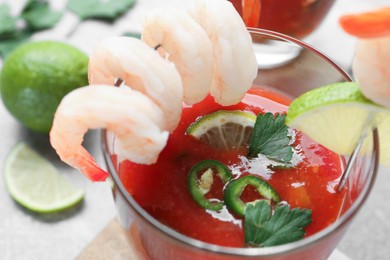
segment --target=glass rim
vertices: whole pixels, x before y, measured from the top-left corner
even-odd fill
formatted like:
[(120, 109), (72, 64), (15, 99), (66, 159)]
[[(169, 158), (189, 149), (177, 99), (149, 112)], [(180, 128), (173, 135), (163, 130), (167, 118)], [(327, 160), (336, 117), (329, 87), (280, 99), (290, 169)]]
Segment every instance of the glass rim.
[[(127, 191), (121, 181), (111, 158), (107, 141), (107, 131), (103, 128), (100, 133), (101, 135), (101, 146), (103, 153), (103, 157), (109, 172), (110, 176), (118, 190), (131, 208), (141, 217), (158, 230), (165, 235), (178, 242), (197, 249), (207, 251), (218, 254), (223, 254), (233, 256), (249, 257), (270, 256), (275, 256), (307, 247), (325, 238), (329, 235), (339, 230), (343, 227), (348, 224), (350, 219), (357, 213), (367, 198), (375, 181), (379, 164), (379, 137), (377, 129), (373, 129), (373, 151), (371, 157), (370, 171), (367, 182), (356, 199), (343, 215), (330, 225), (324, 229), (306, 238), (287, 244), (269, 247), (255, 248), (240, 248), (221, 246), (201, 241), (184, 235), (161, 223), (142, 208)], [(332, 66), (348, 81), (354, 81), (343, 69), (327, 56), (308, 44), (292, 37), (276, 32), (264, 29), (252, 28), (248, 28), (248, 32), (261, 34), (296, 44), (304, 48), (309, 50), (327, 62)]]

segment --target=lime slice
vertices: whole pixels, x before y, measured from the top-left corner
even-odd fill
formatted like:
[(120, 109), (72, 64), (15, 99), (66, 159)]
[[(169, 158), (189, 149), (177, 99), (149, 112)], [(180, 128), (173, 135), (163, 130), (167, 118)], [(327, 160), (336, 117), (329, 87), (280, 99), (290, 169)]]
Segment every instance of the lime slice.
[(254, 114), (248, 112), (235, 110), (233, 111), (220, 110), (218, 111), (201, 117), (187, 128), (187, 133), (197, 139), (218, 149), (223, 149), (228, 150), (236, 148), (248, 148), (256, 119)]
[(50, 162), (34, 151), (24, 143), (18, 143), (11, 151), (5, 160), (5, 166), (4, 170), (6, 186), (12, 198), (23, 206), (33, 211), (41, 213), (54, 213), (66, 209), (75, 205), (83, 200), (84, 192), (72, 186), (67, 180), (62, 177), (58, 171)]
[[(286, 118), (286, 124), (290, 127), (302, 131), (314, 140), (331, 150), (340, 154), (346, 155), (350, 155), (354, 149), (363, 131), (367, 124), (371, 124), (378, 127), (379, 133), (381, 151), (380, 152), (381, 156), (380, 161), (385, 164), (390, 165), (390, 111), (376, 104), (364, 97), (356, 83), (347, 82), (349, 83), (338, 83), (311, 90), (307, 92), (293, 101), (290, 106)], [(369, 132), (364, 144), (363, 151), (369, 150), (372, 144), (372, 139), (371, 132)]]

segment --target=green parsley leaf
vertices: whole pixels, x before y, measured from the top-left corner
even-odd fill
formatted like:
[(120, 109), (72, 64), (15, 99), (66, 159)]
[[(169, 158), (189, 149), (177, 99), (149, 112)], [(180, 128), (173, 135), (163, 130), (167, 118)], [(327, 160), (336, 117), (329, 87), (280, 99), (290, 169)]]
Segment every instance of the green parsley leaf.
[(257, 117), (254, 127), (253, 133), (251, 139), (248, 155), (251, 157), (257, 157), (258, 153), (264, 155), (268, 158), (276, 161), (280, 161), (286, 163), (290, 162), (293, 153), (292, 148), (289, 144), (290, 140), (288, 136), (288, 128), (285, 123), (285, 115), (279, 114), (275, 116), (271, 113), (265, 113), (264, 115), (260, 113)]
[(248, 203), (245, 210), (245, 221), (244, 225), (245, 233), (245, 242), (251, 246), (261, 246), (263, 247), (280, 245), (296, 241), (303, 238), (305, 234), (304, 226), (305, 227), (312, 222), (311, 215), (312, 215), (311, 210), (295, 208), (290, 210), (290, 207), (286, 205), (276, 207), (274, 212), (272, 215), (272, 209), (270, 204), (265, 200), (259, 200), (253, 203)]
[(6, 37), (11, 34), (16, 30), (16, 27), (17, 19), (10, 16), (9, 7), (7, 4), (3, 4), (1, 5), (0, 6), (0, 37)]
[(78, 15), (82, 20), (93, 18), (98, 18), (113, 21), (120, 15), (126, 12), (129, 8), (133, 6), (136, 0), (105, 0), (107, 1), (101, 0), (69, 0), (67, 8), (72, 11)]
[(21, 16), (26, 22), (31, 29), (35, 31), (40, 30), (47, 29), (52, 27), (60, 20), (62, 16), (61, 12), (51, 10), (49, 5), (47, 1), (33, 0), (29, 0), (23, 10)]

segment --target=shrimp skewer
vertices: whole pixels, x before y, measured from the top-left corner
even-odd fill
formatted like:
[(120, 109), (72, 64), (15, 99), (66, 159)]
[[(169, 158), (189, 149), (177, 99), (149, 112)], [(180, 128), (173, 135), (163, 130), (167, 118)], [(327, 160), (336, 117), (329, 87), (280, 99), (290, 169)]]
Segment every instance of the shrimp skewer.
[(251, 37), (245, 26), (240, 16), (230, 2), (225, 0), (198, 0), (189, 12), (193, 19), (198, 22), (208, 35), (212, 43), (213, 50), (214, 72), (210, 93), (214, 98), (216, 102), (222, 105), (231, 105), (240, 102), (244, 95), (252, 85), (257, 73), (258, 66), (253, 48)]
[(368, 98), (379, 104), (390, 108), (390, 20), (390, 7), (389, 7), (370, 12), (356, 15), (348, 15), (341, 18), (340, 23), (343, 29), (347, 32), (359, 38), (356, 44), (355, 55), (352, 67), (354, 76), (360, 87), (363, 94)]
[[(257, 73), (257, 65), (250, 36), (244, 24), (232, 5), (227, 0), (200, 0), (197, 6), (191, 10), (193, 21), (188, 14), (177, 11), (157, 11), (144, 21), (146, 30), (142, 37), (148, 44), (137, 39), (125, 37), (112, 37), (101, 42), (94, 50), (90, 56), (88, 72), (90, 86), (77, 89), (65, 96), (57, 109), (50, 134), (51, 143), (62, 160), (72, 166), (79, 169), (89, 178), (94, 181), (103, 181), (108, 175), (82, 146), (83, 136), (89, 129), (104, 128), (116, 135), (115, 149), (120, 161), (124, 158), (140, 164), (151, 164), (156, 162), (160, 152), (164, 149), (169, 135), (179, 123), (182, 111), (183, 91), (182, 78), (185, 86), (184, 101), (191, 104), (201, 101), (209, 91), (216, 101), (223, 105), (231, 105), (239, 102), (250, 87)], [(118, 88), (112, 87), (119, 78), (126, 84)], [(155, 50), (148, 45), (160, 47)]]
[(152, 47), (159, 46), (157, 50), (164, 58), (166, 57), (175, 64), (183, 82), (184, 98), (184, 102), (189, 105), (196, 103), (204, 99), (209, 92), (212, 78), (212, 50), (211, 43), (205, 31), (185, 12), (174, 9), (157, 9), (144, 16), (143, 23), (142, 40)]
[(130, 87), (143, 93), (153, 100), (162, 110), (166, 119), (165, 130), (172, 131), (176, 128), (181, 116), (183, 92), (182, 82), (180, 76), (173, 63), (161, 58), (159, 54), (143, 42), (137, 39), (128, 37), (112, 37), (102, 41), (94, 50), (90, 55), (88, 76), (90, 84), (102, 84), (113, 85), (118, 78), (124, 80), (125, 84)]
[(156, 162), (159, 154), (166, 144), (169, 133), (162, 130), (164, 123), (162, 110), (146, 96), (139, 92), (126, 87), (115, 88), (108, 85), (91, 85), (86, 87), (78, 88), (65, 96), (58, 107), (50, 134), (51, 144), (63, 161), (76, 168), (93, 181), (103, 181), (108, 177), (108, 173), (102, 170), (87, 150), (82, 147), (83, 135), (90, 129), (105, 128), (116, 135), (116, 150), (119, 157), (127, 158), (137, 163), (150, 164)]

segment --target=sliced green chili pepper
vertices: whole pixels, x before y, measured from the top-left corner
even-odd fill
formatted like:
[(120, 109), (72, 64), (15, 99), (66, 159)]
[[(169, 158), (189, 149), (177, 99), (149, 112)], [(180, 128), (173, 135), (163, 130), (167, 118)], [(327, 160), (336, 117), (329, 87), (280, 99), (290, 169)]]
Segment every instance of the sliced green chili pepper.
[(278, 194), (274, 188), (266, 182), (260, 178), (255, 176), (245, 176), (238, 179), (231, 181), (227, 186), (224, 192), (224, 200), (227, 207), (232, 211), (237, 214), (241, 216), (245, 216), (245, 210), (246, 204), (240, 198), (240, 197), (244, 190), (246, 186), (250, 185), (255, 187), (259, 194), (265, 199), (270, 200), (275, 203), (280, 203), (280, 198)]
[(212, 201), (204, 197), (209, 192), (213, 184), (214, 177), (213, 176), (214, 170), (223, 183), (227, 183), (232, 177), (231, 173), (227, 167), (218, 161), (214, 160), (205, 160), (194, 165), (191, 169), (189, 173), (188, 179), (189, 191), (192, 196), (197, 203), (205, 209), (209, 209), (214, 211), (218, 211), (222, 209), (224, 204), (223, 201)]

